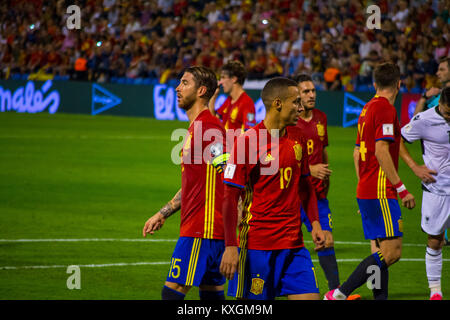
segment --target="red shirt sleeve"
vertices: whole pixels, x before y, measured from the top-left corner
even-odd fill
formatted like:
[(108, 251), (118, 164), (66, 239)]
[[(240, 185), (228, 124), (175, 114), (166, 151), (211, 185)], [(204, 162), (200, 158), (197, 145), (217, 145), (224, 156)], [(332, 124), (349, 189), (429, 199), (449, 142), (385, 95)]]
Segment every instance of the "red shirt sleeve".
[(252, 127), (256, 125), (255, 110), (255, 108), (253, 100), (248, 96), (247, 96), (242, 107), (243, 112), (242, 113), (241, 118), (242, 116), (241, 120), (244, 125), (244, 130), (247, 130)]
[(326, 114), (323, 114), (324, 128), (325, 131), (323, 145), (324, 147), (328, 146), (328, 140), (327, 123), (327, 118)]
[(240, 135), (236, 140), (234, 144), (233, 149), (230, 155), (224, 174), (224, 183), (241, 188), (244, 188), (248, 180), (248, 178), (253, 167), (252, 163), (256, 163), (256, 161), (250, 162), (249, 159), (249, 147), (250, 139), (245, 135)]
[(376, 112), (373, 113), (374, 124), (375, 136), (375, 141), (382, 140), (395, 141), (394, 132), (394, 126), (396, 119), (396, 110), (392, 107), (384, 104), (380, 104)]

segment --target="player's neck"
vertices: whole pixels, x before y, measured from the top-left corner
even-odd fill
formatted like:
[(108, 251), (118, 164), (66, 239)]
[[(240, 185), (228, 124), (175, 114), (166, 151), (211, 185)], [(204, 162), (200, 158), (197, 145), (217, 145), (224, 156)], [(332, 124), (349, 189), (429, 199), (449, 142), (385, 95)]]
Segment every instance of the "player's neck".
[(285, 126), (278, 117), (275, 117), (270, 114), (267, 114), (264, 120), (264, 125), (268, 131), (271, 136), (276, 137), (280, 137), (284, 136), (286, 129), (285, 131)]
[(231, 103), (235, 103), (239, 98), (244, 91), (241, 85), (235, 85), (231, 91), (229, 95), (231, 98)]
[(192, 107), (188, 110), (187, 109), (186, 114), (189, 120), (190, 124), (192, 124), (201, 112), (207, 109), (208, 109), (208, 107), (204, 102), (202, 99), (201, 101), (195, 102)]
[(300, 118), (305, 121), (309, 122), (312, 118), (313, 114), (313, 109), (305, 109), (304, 111), (300, 113)]
[(391, 105), (394, 105), (395, 100), (398, 92), (397, 91), (387, 90), (378, 90), (377, 89), (376, 94), (379, 97), (383, 97), (387, 99)]

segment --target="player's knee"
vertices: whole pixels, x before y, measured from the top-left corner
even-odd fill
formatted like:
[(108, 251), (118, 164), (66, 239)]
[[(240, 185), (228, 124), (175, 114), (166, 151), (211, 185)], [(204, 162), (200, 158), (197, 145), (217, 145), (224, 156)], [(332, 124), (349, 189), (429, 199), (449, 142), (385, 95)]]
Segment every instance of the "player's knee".
[(395, 249), (384, 253), (383, 255), (385, 260), (386, 265), (389, 266), (399, 261), (401, 257), (401, 249)]
[(434, 250), (441, 250), (444, 244), (444, 238), (443, 234), (442, 237), (429, 236), (428, 238), (427, 245), (430, 248)]
[(183, 294), (185, 294), (189, 291), (190, 287), (180, 284), (172, 282), (170, 282), (166, 281), (164, 284), (165, 287), (167, 287), (172, 290), (179, 292)]

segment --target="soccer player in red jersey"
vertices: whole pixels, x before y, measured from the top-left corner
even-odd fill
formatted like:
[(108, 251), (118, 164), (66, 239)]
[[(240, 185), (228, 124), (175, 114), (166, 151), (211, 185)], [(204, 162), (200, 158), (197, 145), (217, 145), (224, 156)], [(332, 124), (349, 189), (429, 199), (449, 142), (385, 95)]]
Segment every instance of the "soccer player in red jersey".
[[(297, 125), (300, 129), (306, 140), (309, 165), (312, 177), (312, 182), (315, 188), (318, 203), (319, 215), (319, 221), (324, 232), (326, 241), (324, 250), (318, 251), (319, 262), (325, 274), (330, 291), (340, 286), (339, 277), (338, 266), (334, 249), (334, 241), (332, 233), (332, 224), (331, 213), (327, 197), (329, 186), (329, 177), (332, 172), (328, 167), (328, 154), (326, 148), (328, 145), (327, 122), (326, 114), (315, 108), (316, 100), (316, 89), (311, 77), (305, 74), (301, 74), (294, 78), (298, 84), (300, 93), (301, 101), (304, 110), (300, 115)], [(302, 221), (306, 226), (308, 231), (311, 232), (311, 226), (303, 209), (302, 212)]]
[[(318, 221), (317, 204), (314, 189), (310, 181), (306, 146), (299, 129), (295, 127), (301, 110), (299, 93), (296, 82), (290, 79), (278, 77), (269, 80), (262, 91), (261, 96), (266, 109), (266, 117), (262, 122), (239, 137), (235, 143), (224, 173), (225, 185), (223, 211), (226, 247), (221, 264), (221, 271), (229, 280), (228, 295), (240, 298), (264, 300), (286, 295), (290, 299), (319, 299), (319, 292), (313, 265), (308, 250), (304, 247), (301, 229), (300, 207), (302, 200), (313, 227), (312, 236), (318, 250), (324, 245), (324, 236)], [(236, 236), (237, 214), (237, 204), (241, 190), (245, 190), (244, 209), (239, 235), (239, 250)]]
[(357, 200), (361, 215), (365, 238), (375, 241), (378, 250), (362, 261), (340, 288), (328, 292), (324, 298), (328, 300), (343, 300), (353, 291), (365, 283), (375, 273), (380, 274), (380, 280), (372, 284), (374, 298), (384, 300), (388, 298), (388, 267), (398, 261), (401, 256), (403, 230), (401, 212), (397, 199), (398, 194), (404, 206), (410, 209), (414, 208), (415, 202), (413, 195), (409, 193), (398, 175), (398, 164), (401, 135), (396, 109), (393, 105), (400, 88), (400, 72), (398, 67), (391, 63), (382, 63), (375, 68), (374, 73), (376, 95), (364, 107), (359, 117), (357, 138), (354, 153), (355, 166), (358, 179), (357, 192)]
[(209, 102), (209, 106), (211, 113), (216, 114), (220, 117), (225, 128), (225, 130), (239, 130), (243, 132), (254, 126), (256, 124), (255, 115), (255, 107), (253, 101), (244, 90), (243, 86), (246, 76), (246, 71), (244, 65), (238, 61), (230, 61), (222, 67), (219, 84), (222, 86), (223, 90), (228, 96), (227, 98), (220, 108), (216, 112), (215, 107), (215, 102), (219, 93), (219, 87), (216, 91), (214, 95)]
[(192, 67), (186, 69), (176, 90), (179, 107), (185, 110), (190, 121), (190, 125), (185, 139), (181, 157), (181, 189), (170, 202), (161, 209), (146, 222), (143, 231), (144, 238), (148, 233), (152, 234), (163, 226), (166, 219), (181, 208), (180, 237), (173, 253), (169, 273), (162, 291), (162, 300), (182, 300), (192, 286), (198, 286), (201, 299), (209, 300), (214, 299), (223, 300), (225, 279), (221, 274), (219, 268), (220, 259), (224, 249), (223, 223), (221, 214), (223, 193), (222, 168), (226, 161), (226, 155), (224, 151), (225, 131), (219, 120), (211, 114), (208, 108), (208, 101), (217, 88), (217, 81), (214, 73), (209, 69), (202, 67)]

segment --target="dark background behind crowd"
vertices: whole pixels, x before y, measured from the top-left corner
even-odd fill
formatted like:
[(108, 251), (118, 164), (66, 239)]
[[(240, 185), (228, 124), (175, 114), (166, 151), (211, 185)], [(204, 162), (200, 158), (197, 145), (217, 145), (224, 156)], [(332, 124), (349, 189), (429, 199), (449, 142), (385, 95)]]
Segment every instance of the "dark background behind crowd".
[[(199, 0), (64, 0), (54, 1), (32, 0), (9, 0), (0, 2), (0, 75), (2, 79), (36, 79), (75, 80), (135, 84), (174, 83), (184, 67), (195, 65), (207, 66), (218, 72), (223, 64), (230, 60), (239, 59), (246, 65), (249, 80), (260, 80), (280, 75), (291, 76), (300, 73), (309, 73), (321, 90), (372, 91), (372, 68), (380, 61), (391, 60), (399, 65), (402, 75), (402, 92), (418, 92), (433, 86), (439, 86), (435, 75), (440, 57), (449, 55), (450, 44), (449, 14), (450, 0), (397, 0), (364, 1), (356, 0), (240, 0), (221, 1)], [(368, 30), (366, 7), (377, 4), (381, 10), (381, 30)], [(67, 6), (77, 4), (81, 9), (81, 29), (67, 30)]]

